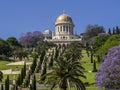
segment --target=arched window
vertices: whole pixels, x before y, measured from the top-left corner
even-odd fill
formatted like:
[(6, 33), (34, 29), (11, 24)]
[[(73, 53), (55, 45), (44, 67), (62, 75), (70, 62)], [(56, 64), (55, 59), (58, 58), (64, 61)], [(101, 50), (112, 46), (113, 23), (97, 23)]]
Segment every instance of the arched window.
[(60, 26), (60, 31), (62, 31), (62, 26)]
[(68, 26), (66, 26), (66, 32), (68, 32)]

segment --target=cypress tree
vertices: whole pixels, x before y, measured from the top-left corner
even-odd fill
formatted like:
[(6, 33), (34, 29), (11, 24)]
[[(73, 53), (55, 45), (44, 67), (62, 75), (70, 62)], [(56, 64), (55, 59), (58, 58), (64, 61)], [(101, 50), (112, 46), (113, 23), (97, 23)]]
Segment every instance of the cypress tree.
[(87, 41), (86, 43), (86, 51), (88, 58), (89, 56), (89, 45)]
[(120, 31), (117, 25), (116, 27), (116, 34), (120, 34)]
[(94, 59), (93, 68), (93, 72), (97, 72), (96, 65), (96, 61)]
[(24, 69), (22, 67), (21, 71), (20, 82), (20, 86), (23, 82), (24, 76)]
[(43, 65), (40, 77), (41, 82), (42, 81), (44, 81), (46, 77), (43, 75), (45, 75), (47, 71), (46, 72), (47, 68), (46, 70), (47, 67), (46, 58), (46, 56), (43, 62)]
[(49, 66), (49, 68), (53, 66), (53, 54), (50, 59)]
[(56, 60), (59, 55), (59, 52), (56, 46), (55, 51), (55, 55), (54, 57)]
[(24, 70), (24, 78), (26, 75), (26, 61), (25, 60), (24, 65), (23, 70), (24, 68), (23, 72)]
[(9, 75), (7, 75), (7, 77), (5, 81), (5, 90), (9, 90)]
[(108, 34), (111, 35), (112, 35), (110, 28), (109, 29)]
[(37, 64), (37, 59), (35, 57), (31, 66), (31, 76), (34, 72)]
[(2, 83), (1, 86), (1, 90), (4, 90), (3, 85)]
[(19, 73), (17, 81), (17, 85), (19, 85), (20, 87), (21, 83), (21, 75)]
[(113, 29), (113, 35), (116, 34), (114, 27)]
[(34, 73), (34, 77), (32, 83), (32, 90), (36, 90), (36, 78)]
[(90, 53), (91, 51), (91, 55), (90, 58), (92, 64), (93, 62), (93, 48), (91, 46)]
[(32, 87), (32, 85), (30, 83), (29, 90), (33, 90)]
[(98, 54), (97, 59), (97, 60), (99, 64), (101, 60), (99, 55)]

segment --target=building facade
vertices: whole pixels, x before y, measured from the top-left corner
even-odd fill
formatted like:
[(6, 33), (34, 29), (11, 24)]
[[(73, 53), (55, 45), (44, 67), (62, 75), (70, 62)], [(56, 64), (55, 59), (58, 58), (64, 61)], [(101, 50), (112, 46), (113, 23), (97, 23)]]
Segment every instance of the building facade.
[(66, 45), (74, 41), (81, 41), (81, 37), (80, 39), (77, 35), (74, 34), (74, 28), (75, 26), (73, 22), (71, 17), (65, 13), (64, 13), (57, 17), (54, 27), (55, 25), (55, 34), (52, 34), (51, 30), (45, 30), (43, 33), (45, 39), (44, 40), (55, 43), (55, 44), (60, 45)]

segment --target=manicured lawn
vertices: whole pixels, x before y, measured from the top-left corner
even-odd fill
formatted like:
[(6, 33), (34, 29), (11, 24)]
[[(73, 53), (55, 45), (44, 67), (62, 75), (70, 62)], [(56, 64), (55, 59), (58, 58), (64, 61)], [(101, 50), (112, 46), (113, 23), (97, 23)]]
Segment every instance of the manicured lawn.
[[(86, 90), (103, 90), (105, 89), (100, 89), (96, 87), (94, 83), (95, 83), (95, 78), (94, 80), (96, 73), (97, 72), (92, 72), (93, 68), (93, 63), (90, 62), (90, 57), (88, 57), (85, 50), (83, 50), (82, 53), (83, 57), (80, 61), (82, 62), (82, 66), (85, 68), (85, 72), (84, 73), (86, 77), (86, 79), (80, 78), (83, 82), (87, 82), (91, 85), (88, 87), (86, 87)], [(18, 69), (20, 70), (23, 66), (24, 65), (5, 65), (12, 62), (10, 61), (4, 60), (0, 60), (0, 70), (13, 69), (13, 70)], [(10, 80), (13, 80), (14, 76), (16, 76), (16, 80), (18, 75), (9, 75)], [(96, 60), (96, 64), (97, 68), (98, 69), (100, 65), (100, 63), (97, 63), (97, 60), (94, 56), (94, 60)], [(4, 75), (3, 80), (3, 84), (5, 80), (7, 76), (7, 75)], [(61, 90), (59, 88), (55, 88), (54, 90)], [(38, 89), (41, 90), (51, 90), (49, 89)], [(71, 88), (71, 90), (74, 90), (74, 88)], [(28, 65), (27, 67), (29, 67)]]
[[(9, 74), (9, 78), (11, 81), (11, 83), (15, 76), (16, 80), (18, 76), (17, 74), (13, 75), (15, 74)], [(4, 84), (6, 77), (7, 79), (7, 75), (5, 73), (2, 80), (2, 81)]]
[[(92, 85), (92, 88), (98, 88), (94, 85), (95, 81), (95, 78), (96, 72), (92, 72), (93, 68), (93, 63), (90, 62), (90, 57), (88, 57), (85, 50), (82, 51), (83, 58), (81, 59), (82, 65), (85, 69), (86, 73), (85, 71), (84, 73), (86, 77), (86, 79), (81, 78), (82, 81), (84, 82), (88, 82), (90, 84), (90, 88)], [(97, 70), (100, 66), (100, 63), (98, 63), (96, 58), (94, 56), (94, 60), (96, 60), (96, 64)], [(88, 90), (99, 90), (97, 89), (90, 89), (88, 86)]]

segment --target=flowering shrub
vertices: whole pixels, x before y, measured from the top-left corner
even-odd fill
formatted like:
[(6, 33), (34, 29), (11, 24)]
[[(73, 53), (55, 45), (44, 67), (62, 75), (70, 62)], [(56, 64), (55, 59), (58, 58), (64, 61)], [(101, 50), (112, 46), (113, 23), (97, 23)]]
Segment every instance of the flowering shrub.
[(95, 79), (97, 83), (97, 86), (100, 87), (111, 88), (116, 88), (114, 89), (119, 88), (120, 88), (120, 46), (116, 46), (108, 50), (108, 54), (105, 56), (104, 61), (101, 65), (101, 67), (99, 69), (97, 75), (96, 73), (96, 78)]

